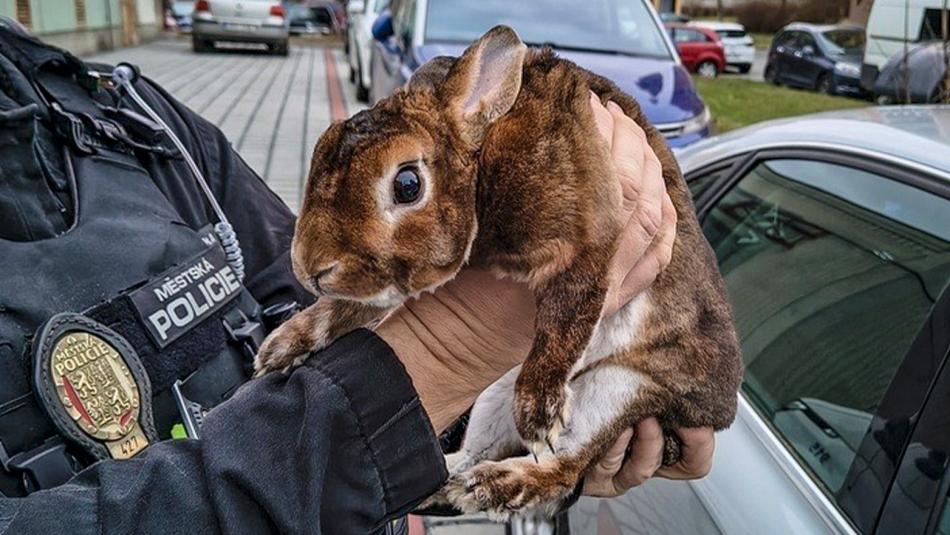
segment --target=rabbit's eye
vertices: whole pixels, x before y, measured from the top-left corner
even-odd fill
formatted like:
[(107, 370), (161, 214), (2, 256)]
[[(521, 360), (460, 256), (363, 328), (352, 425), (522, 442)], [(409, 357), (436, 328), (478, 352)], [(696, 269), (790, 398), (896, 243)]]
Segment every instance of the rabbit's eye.
[(422, 193), (421, 180), (416, 170), (411, 168), (404, 168), (399, 171), (394, 179), (393, 185), (394, 199), (397, 204), (407, 204), (416, 201)]

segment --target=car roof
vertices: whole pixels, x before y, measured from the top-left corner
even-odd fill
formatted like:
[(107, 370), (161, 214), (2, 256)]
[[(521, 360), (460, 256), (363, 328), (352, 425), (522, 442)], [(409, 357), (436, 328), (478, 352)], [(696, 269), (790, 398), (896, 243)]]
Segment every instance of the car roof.
[(745, 28), (742, 24), (731, 22), (712, 21), (704, 20), (693, 20), (692, 24), (705, 27), (716, 30), (722, 29), (723, 30), (745, 30)]
[(942, 176), (950, 185), (950, 105), (921, 105), (917, 106), (882, 106), (830, 112), (765, 122), (704, 140), (678, 151), (677, 157), (686, 172), (736, 155), (769, 148), (824, 148), (849, 152), (899, 162), (905, 167), (909, 166)]
[(817, 24), (809, 23), (793, 22), (784, 27), (782, 31), (794, 30), (814, 32), (819, 33), (831, 30), (840, 29), (864, 30), (863, 26), (851, 24)]

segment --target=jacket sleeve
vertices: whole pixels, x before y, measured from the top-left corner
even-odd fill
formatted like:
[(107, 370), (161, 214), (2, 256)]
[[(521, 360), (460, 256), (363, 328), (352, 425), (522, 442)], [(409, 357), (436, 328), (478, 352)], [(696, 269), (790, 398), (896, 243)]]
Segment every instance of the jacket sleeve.
[(289, 375), (272, 375), (246, 384), (232, 399), (209, 412), (199, 440), (166, 441), (152, 446), (134, 460), (98, 462), (64, 485), (21, 498), (0, 499), (0, 533), (14, 534), (85, 533), (309, 533), (371, 533), (389, 520), (407, 512), (441, 485), (447, 476), (436, 436), (406, 373), (388, 346), (368, 330), (351, 332)]

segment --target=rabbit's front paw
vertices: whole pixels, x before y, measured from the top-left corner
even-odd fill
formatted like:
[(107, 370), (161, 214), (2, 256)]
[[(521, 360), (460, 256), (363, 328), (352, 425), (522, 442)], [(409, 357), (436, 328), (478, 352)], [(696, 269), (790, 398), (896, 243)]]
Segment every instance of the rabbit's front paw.
[(301, 364), (309, 355), (313, 348), (313, 337), (293, 323), (293, 317), (274, 331), (264, 340), (255, 358), (255, 378), (274, 372), (288, 370)]
[(562, 498), (570, 493), (570, 487), (565, 487), (556, 471), (552, 471), (550, 466), (540, 465), (531, 459), (517, 458), (498, 462), (486, 461), (463, 473), (451, 477), (441, 491), (456, 508), (467, 513), (486, 512), (491, 519), (497, 521), (507, 521), (512, 514), (529, 509), (544, 508), (555, 505)]
[(554, 383), (528, 380), (522, 382), (520, 378), (515, 391), (514, 410), (515, 425), (526, 447), (537, 456), (545, 451), (553, 451), (553, 447), (570, 416), (570, 400), (571, 392), (568, 386)]

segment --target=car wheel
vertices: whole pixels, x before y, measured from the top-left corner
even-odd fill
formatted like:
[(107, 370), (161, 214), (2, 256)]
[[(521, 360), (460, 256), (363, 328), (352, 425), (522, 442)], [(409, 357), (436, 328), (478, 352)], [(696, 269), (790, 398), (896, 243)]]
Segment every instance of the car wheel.
[(714, 78), (718, 76), (719, 72), (718, 66), (714, 62), (710, 61), (704, 61), (697, 66), (696, 72), (701, 76), (707, 78)]
[(831, 76), (827, 74), (822, 74), (818, 79), (815, 86), (815, 90), (821, 93), (829, 95), (835, 95), (834, 87), (832, 81)]
[(752, 65), (750, 64), (740, 64), (739, 66), (738, 64), (738, 69), (741, 74), (747, 74), (750, 72)]
[(780, 83), (778, 77), (777, 69), (772, 65), (767, 65), (764, 74), (764, 79), (768, 82), (773, 84), (777, 86), (781, 84)]
[(205, 40), (193, 35), (192, 38), (193, 52), (198, 53), (204, 53), (209, 52), (213, 50), (213, 44), (212, 44)]
[(273, 43), (269, 46), (271, 52), (276, 55), (283, 56), (285, 57), (289, 55), (289, 41), (281, 41)]
[(359, 60), (357, 62), (359, 70), (356, 78), (356, 97), (357, 101), (364, 103), (369, 102), (370, 93), (369, 88), (365, 86), (363, 82), (362, 69), (362, 64)]

